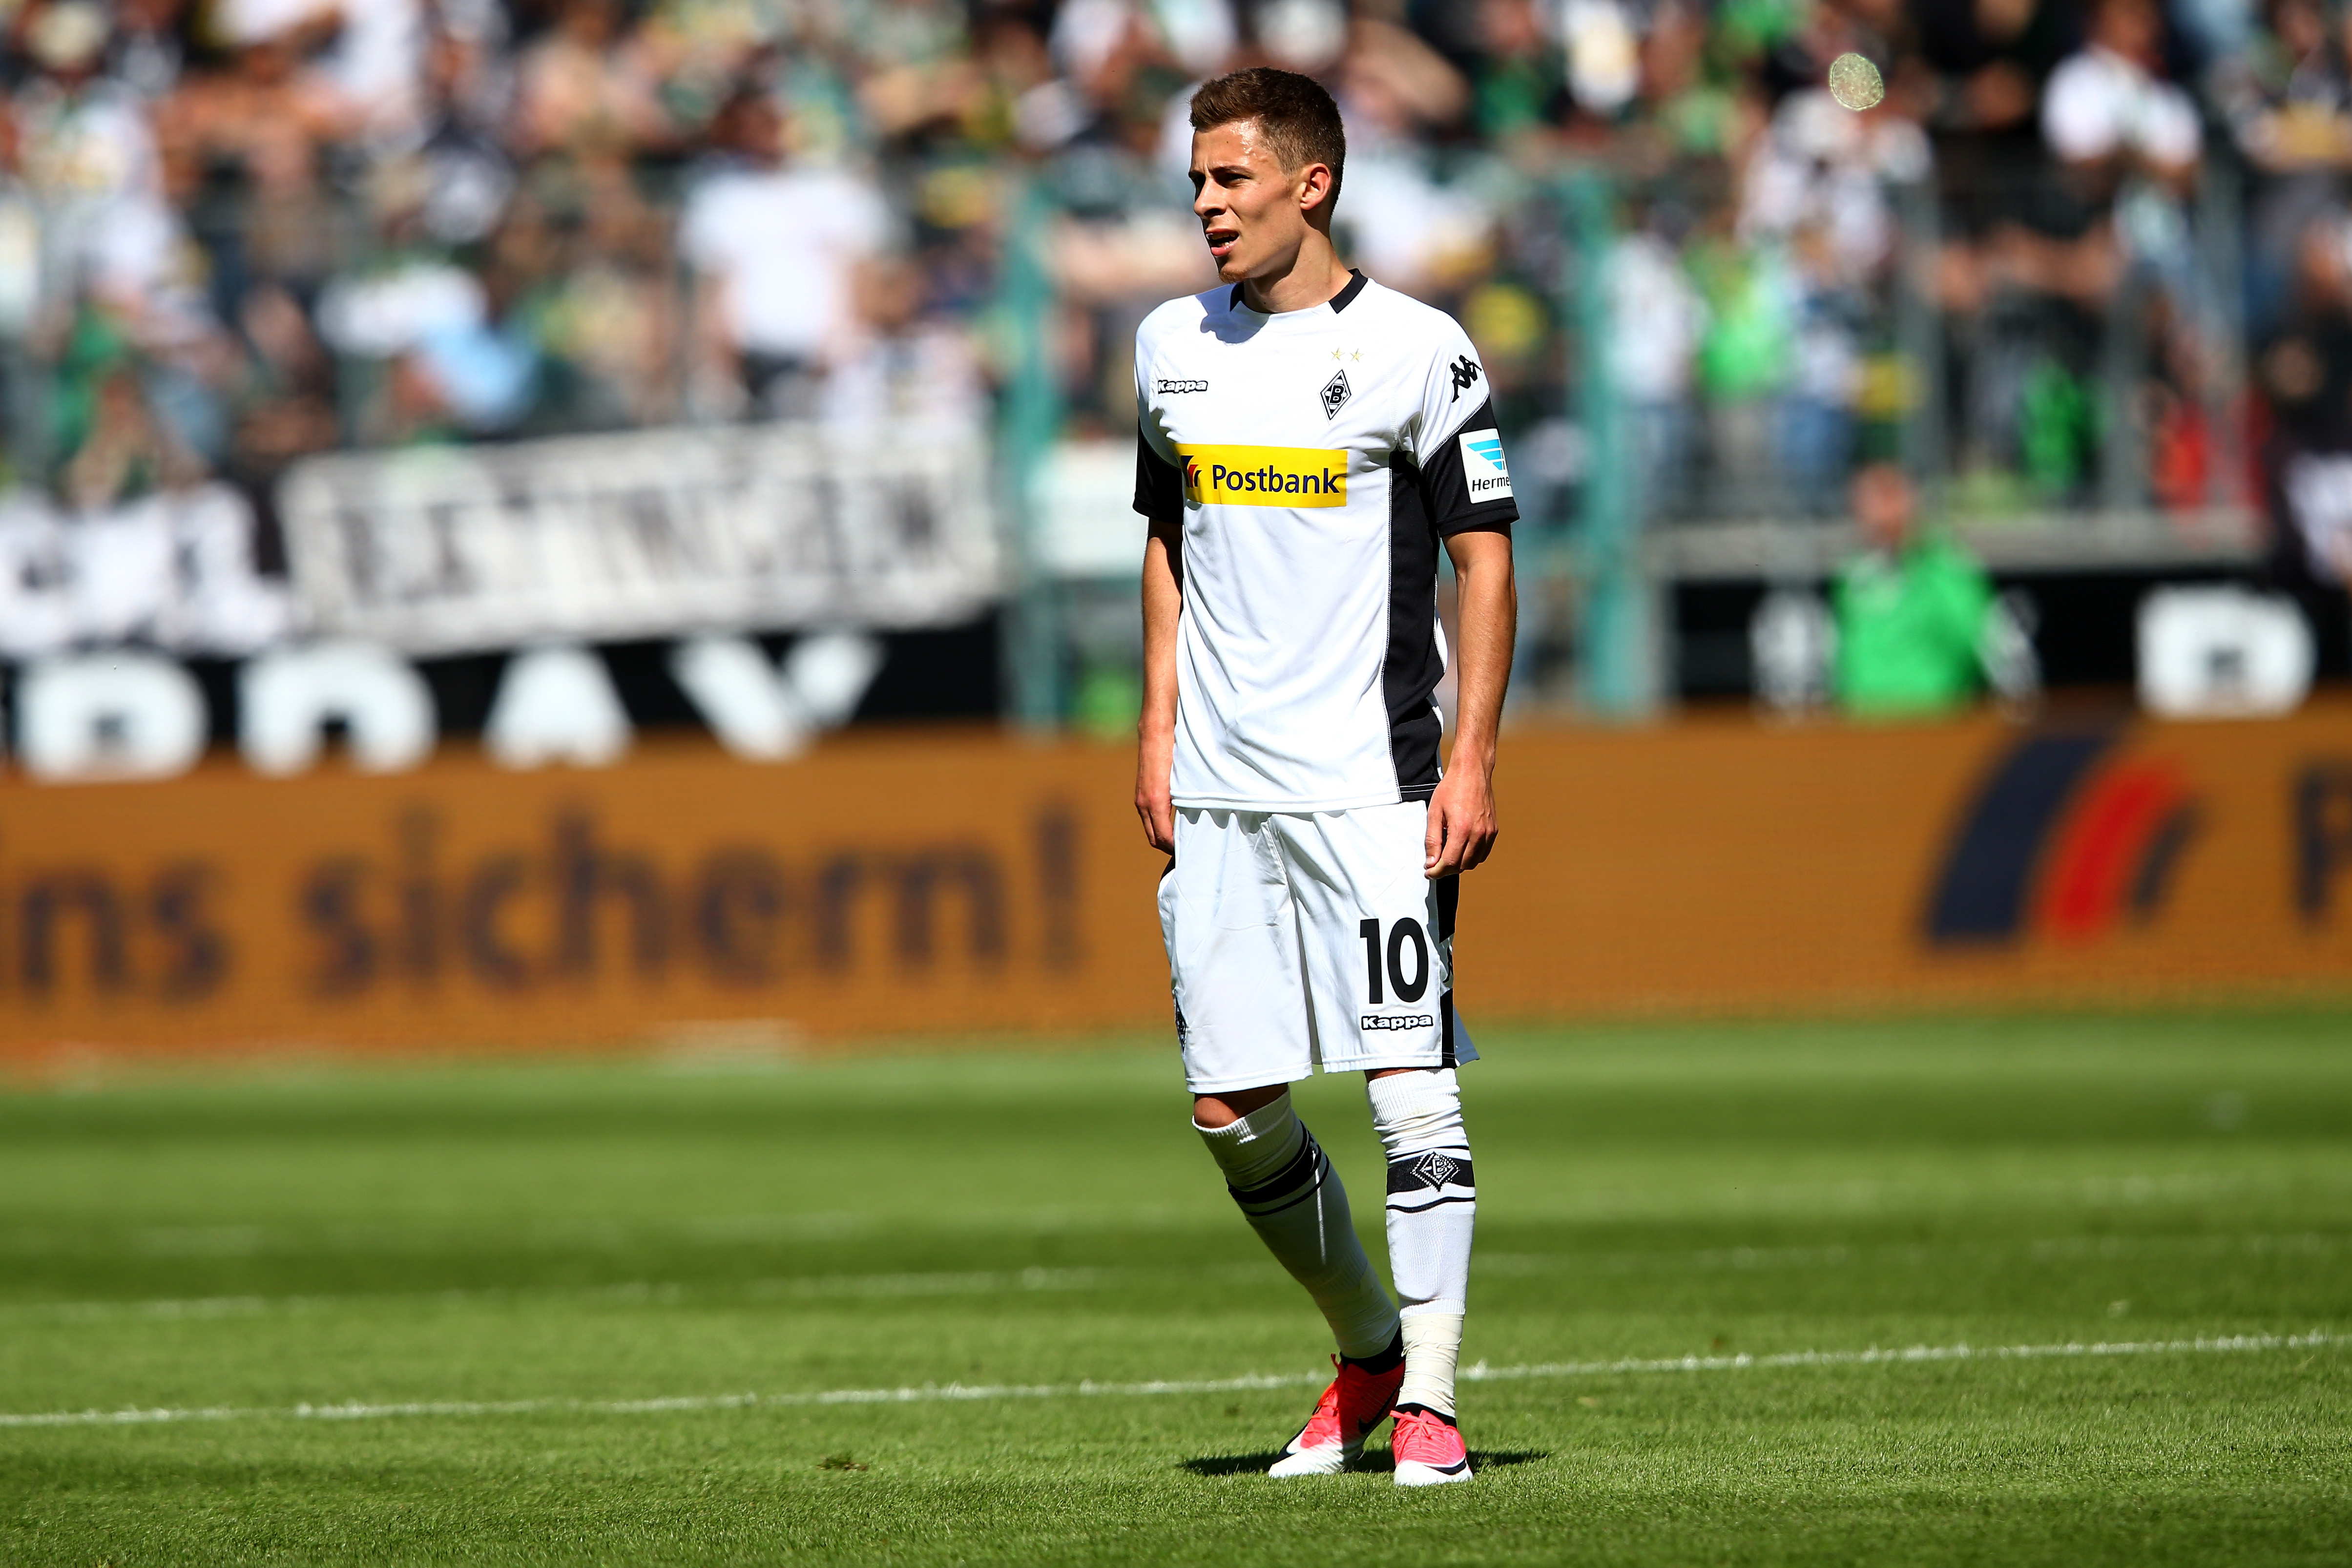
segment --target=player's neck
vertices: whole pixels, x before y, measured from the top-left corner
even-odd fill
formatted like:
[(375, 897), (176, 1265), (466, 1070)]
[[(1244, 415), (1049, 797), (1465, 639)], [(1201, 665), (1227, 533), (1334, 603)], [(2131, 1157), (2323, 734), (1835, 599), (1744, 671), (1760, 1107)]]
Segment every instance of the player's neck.
[(1287, 265), (1260, 277), (1242, 280), (1243, 302), (1255, 311), (1274, 314), (1306, 310), (1326, 303), (1343, 290), (1351, 279), (1349, 270), (1339, 258), (1328, 235), (1311, 227)]

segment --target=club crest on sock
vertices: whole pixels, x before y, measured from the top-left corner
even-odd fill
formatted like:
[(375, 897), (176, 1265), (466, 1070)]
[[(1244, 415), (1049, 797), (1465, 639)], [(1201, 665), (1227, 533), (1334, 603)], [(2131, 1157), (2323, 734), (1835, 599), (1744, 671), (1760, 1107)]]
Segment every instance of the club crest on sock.
[(1420, 1156), (1413, 1163), (1414, 1173), (1423, 1185), (1443, 1186), (1452, 1180), (1461, 1164), (1442, 1152), (1433, 1151)]

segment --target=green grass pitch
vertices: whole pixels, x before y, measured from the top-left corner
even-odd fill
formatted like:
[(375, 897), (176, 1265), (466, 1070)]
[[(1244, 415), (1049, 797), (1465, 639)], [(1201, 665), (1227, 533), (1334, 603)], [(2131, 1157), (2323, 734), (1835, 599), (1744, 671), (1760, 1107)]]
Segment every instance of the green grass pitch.
[[(2309, 1012), (1493, 1029), (1464, 1079), (1483, 1192), (1462, 1412), (1479, 1476), (1473, 1486), (1401, 1493), (1382, 1470), (1276, 1484), (1255, 1473), (1307, 1412), (1328, 1342), (1304, 1298), (1259, 1255), (1187, 1125), (1171, 1049), (1136, 1040), (1055, 1052), (910, 1055), (727, 1070), (616, 1063), (156, 1077), (0, 1096), (0, 1563), (724, 1562), (1349, 1563), (2352, 1563), (2352, 1014)], [(1381, 1184), (1359, 1080), (1320, 1079), (1301, 1094), (1378, 1257)]]

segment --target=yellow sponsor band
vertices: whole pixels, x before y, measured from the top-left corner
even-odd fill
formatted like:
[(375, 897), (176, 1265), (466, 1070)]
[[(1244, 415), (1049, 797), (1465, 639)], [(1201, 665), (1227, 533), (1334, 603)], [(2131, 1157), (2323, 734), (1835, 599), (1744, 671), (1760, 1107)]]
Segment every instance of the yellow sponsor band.
[(1234, 446), (1180, 446), (1176, 449), (1182, 470), (1185, 498), (1192, 503), (1294, 508), (1344, 507), (1347, 498), (1348, 456), (1345, 450)]

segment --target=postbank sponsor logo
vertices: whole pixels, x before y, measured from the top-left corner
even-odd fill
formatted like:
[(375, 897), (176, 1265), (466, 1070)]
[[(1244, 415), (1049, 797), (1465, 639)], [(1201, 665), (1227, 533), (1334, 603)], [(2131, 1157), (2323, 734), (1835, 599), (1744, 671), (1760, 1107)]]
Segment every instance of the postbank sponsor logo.
[(1296, 508), (1335, 508), (1346, 505), (1349, 455), (1344, 450), (1263, 447), (1178, 445), (1186, 498), (1191, 503)]

